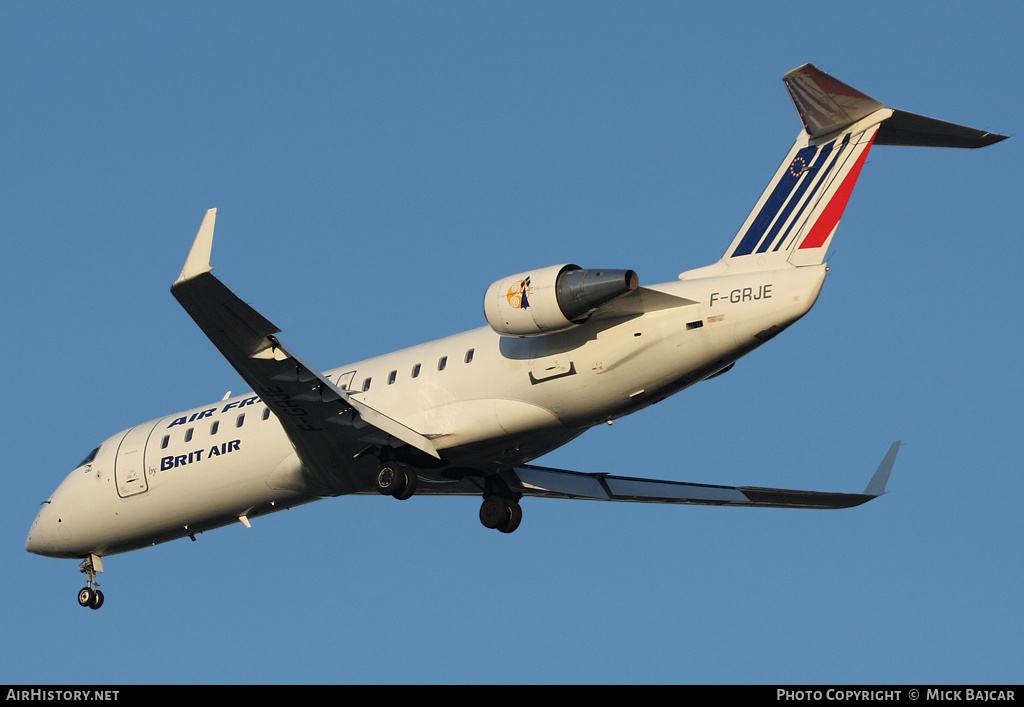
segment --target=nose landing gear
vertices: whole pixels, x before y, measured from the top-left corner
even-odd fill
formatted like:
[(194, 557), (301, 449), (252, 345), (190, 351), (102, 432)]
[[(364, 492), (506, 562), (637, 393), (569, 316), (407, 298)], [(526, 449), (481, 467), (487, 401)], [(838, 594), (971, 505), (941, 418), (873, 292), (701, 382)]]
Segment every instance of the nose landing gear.
[(101, 557), (95, 555), (91, 555), (84, 559), (80, 566), (79, 571), (86, 574), (87, 580), (87, 586), (81, 589), (78, 594), (78, 601), (81, 606), (90, 608), (94, 610), (99, 609), (102, 605), (104, 601), (103, 593), (98, 589), (99, 583), (96, 577), (97, 572), (103, 572)]

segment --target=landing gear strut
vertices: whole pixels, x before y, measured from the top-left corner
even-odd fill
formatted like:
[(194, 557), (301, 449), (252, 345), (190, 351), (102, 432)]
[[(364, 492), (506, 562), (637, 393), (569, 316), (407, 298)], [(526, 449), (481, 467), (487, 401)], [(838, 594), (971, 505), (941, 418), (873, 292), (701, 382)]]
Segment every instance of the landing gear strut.
[(504, 533), (510, 533), (517, 529), (522, 519), (522, 510), (517, 499), (509, 499), (496, 494), (485, 496), (480, 509), (480, 520), (485, 527), (498, 530)]
[(414, 494), (417, 486), (418, 477), (413, 469), (407, 465), (394, 462), (387, 462), (381, 465), (376, 477), (376, 485), (378, 492), (384, 495), (390, 495), (400, 500), (406, 500)]
[(104, 599), (103, 593), (98, 588), (99, 584), (96, 577), (97, 572), (102, 572), (102, 563), (99, 556), (91, 555), (84, 559), (80, 566), (79, 571), (86, 574), (87, 580), (87, 586), (81, 589), (78, 594), (78, 601), (81, 606), (90, 608), (94, 610), (98, 609), (102, 606)]

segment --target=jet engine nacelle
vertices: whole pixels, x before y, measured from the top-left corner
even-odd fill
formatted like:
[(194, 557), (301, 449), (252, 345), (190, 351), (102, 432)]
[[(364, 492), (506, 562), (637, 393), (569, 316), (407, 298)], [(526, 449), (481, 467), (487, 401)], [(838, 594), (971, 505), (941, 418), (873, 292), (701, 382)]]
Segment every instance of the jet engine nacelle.
[(493, 330), (502, 335), (518, 337), (532, 337), (566, 330), (585, 322), (593, 312), (608, 302), (637, 288), (639, 279), (633, 270), (585, 270), (574, 264), (563, 264), (513, 275), (493, 283), (487, 290), (484, 300), (485, 318)]

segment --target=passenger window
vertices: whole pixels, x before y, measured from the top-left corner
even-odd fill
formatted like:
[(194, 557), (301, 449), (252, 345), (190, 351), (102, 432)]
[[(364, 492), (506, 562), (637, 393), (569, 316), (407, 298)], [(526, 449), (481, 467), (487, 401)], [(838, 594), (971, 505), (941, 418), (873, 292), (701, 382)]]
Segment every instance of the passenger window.
[(388, 379), (388, 385), (391, 385), (395, 383), (397, 375), (397, 371), (396, 370), (392, 370), (389, 374)]
[(412, 378), (415, 378), (419, 376), (421, 369), (421, 365), (422, 364), (419, 363), (415, 364), (412, 370)]
[(161, 449), (165, 449), (168, 447), (169, 441), (169, 435), (165, 435), (162, 439), (161, 444)]
[(219, 421), (214, 421), (211, 425), (210, 434), (214, 436), (217, 432), (219, 428)]
[(189, 442), (192, 440), (193, 434), (193, 428), (190, 428), (186, 431), (185, 436), (185, 442)]
[(363, 392), (365, 392), (369, 390), (371, 383), (372, 378), (368, 376), (363, 382), (362, 388)]
[(470, 349), (466, 352), (465, 359), (465, 363), (471, 363), (473, 359), (474, 355), (474, 349)]
[(447, 362), (447, 356), (444, 356), (439, 359), (438, 364), (438, 370), (441, 371), (445, 369)]
[(265, 408), (262, 414), (262, 420), (266, 420), (269, 419), (271, 412), (269, 408)]
[(240, 414), (239, 414), (236, 420), (236, 427), (238, 428), (242, 427), (242, 426), (244, 422), (245, 414), (244, 413)]

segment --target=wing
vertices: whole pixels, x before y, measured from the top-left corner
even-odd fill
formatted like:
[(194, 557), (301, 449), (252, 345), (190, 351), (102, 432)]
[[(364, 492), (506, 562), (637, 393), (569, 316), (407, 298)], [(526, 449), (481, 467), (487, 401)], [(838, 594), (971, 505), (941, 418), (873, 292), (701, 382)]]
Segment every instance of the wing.
[(735, 487), (624, 477), (600, 474), (587, 474), (527, 465), (514, 469), (524, 495), (537, 496), (631, 502), (817, 509), (835, 509), (855, 507), (882, 495), (900, 445), (898, 440), (891, 447), (863, 493), (857, 494), (795, 490), (744, 486)]
[(279, 329), (238, 297), (211, 273), (210, 258), (216, 211), (212, 209), (207, 212), (181, 274), (171, 288), (172, 294), (252, 389), (279, 418), (303, 463), (322, 494), (329, 495), (363, 490), (372, 479), (367, 478), (365, 468), (353, 463), (354, 456), (370, 445), (410, 446), (436, 458), (440, 457), (429, 439), (355, 399), (326, 376), (304, 362), (276, 338)]
[[(498, 474), (507, 488), (513, 495), (569, 499), (675, 504), (815, 509), (838, 509), (858, 506), (883, 494), (901, 442), (893, 443), (863, 493), (839, 493), (742, 486), (727, 486), (616, 476), (601, 473), (591, 474), (531, 465), (523, 465)], [(480, 496), (484, 487), (479, 478), (467, 477), (458, 481), (440, 482), (435, 479), (421, 479), (416, 495), (463, 495)]]

